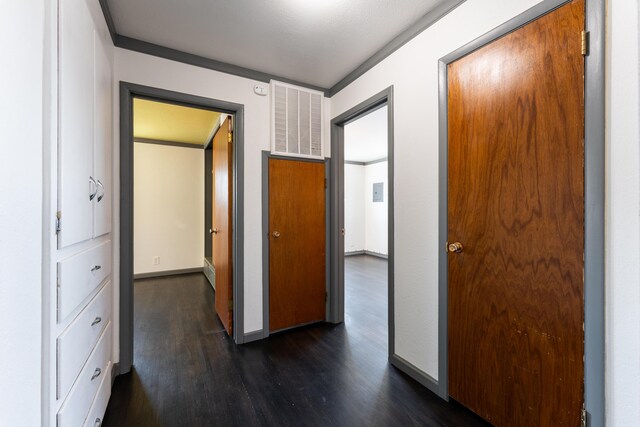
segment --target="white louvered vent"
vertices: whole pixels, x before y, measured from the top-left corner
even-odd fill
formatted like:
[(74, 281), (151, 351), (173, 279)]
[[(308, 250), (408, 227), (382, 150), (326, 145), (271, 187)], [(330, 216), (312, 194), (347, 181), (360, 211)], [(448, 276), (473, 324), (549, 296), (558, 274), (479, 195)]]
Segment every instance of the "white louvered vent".
[(296, 86), (271, 80), (272, 108), (272, 141), (271, 148), (272, 154), (301, 157), (323, 158), (322, 129), (323, 93)]

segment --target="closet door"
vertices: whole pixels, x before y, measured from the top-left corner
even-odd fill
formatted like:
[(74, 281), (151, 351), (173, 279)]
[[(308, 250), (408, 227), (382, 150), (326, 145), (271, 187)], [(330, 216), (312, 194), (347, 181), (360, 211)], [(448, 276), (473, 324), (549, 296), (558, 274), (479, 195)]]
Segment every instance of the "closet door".
[(96, 180), (97, 189), (94, 212), (94, 238), (109, 233), (111, 228), (112, 178), (111, 150), (112, 146), (112, 82), (111, 57), (107, 45), (98, 32), (95, 32), (95, 85), (94, 94), (95, 104), (94, 153), (94, 176)]
[(71, 0), (60, 0), (59, 65), (59, 164), (58, 209), (62, 224), (58, 243), (60, 248), (90, 239), (93, 233), (93, 200), (96, 190), (95, 180), (92, 175), (93, 165), (93, 129), (94, 113), (93, 102), (94, 80), (94, 26), (91, 14), (85, 1)]

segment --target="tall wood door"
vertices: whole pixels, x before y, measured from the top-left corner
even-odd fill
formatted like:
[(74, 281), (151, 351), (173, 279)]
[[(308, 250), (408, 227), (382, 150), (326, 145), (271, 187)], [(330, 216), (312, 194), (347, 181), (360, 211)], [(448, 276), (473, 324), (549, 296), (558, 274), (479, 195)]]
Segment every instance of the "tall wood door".
[(269, 159), (269, 331), (276, 331), (325, 319), (325, 245), (326, 241), (325, 202), (325, 163), (290, 160)]
[(233, 329), (233, 274), (232, 251), (232, 238), (234, 230), (232, 228), (232, 197), (233, 193), (232, 166), (232, 151), (233, 130), (231, 117), (227, 117), (215, 135), (213, 141), (213, 178), (212, 259), (215, 270), (215, 305), (216, 311), (228, 334), (232, 337)]
[(583, 316), (584, 193), (584, 59), (581, 53), (581, 32), (584, 28), (584, 0), (579, 0), (566, 5), (448, 65), (448, 158), (449, 390), (451, 396), (497, 426), (579, 426), (583, 401), (584, 355)]

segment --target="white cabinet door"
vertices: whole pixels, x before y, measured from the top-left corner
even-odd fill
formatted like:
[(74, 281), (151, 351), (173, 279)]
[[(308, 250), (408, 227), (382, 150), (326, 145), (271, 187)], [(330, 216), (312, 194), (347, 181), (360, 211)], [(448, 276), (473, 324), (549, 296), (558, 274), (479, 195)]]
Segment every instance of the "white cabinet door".
[(112, 119), (112, 64), (110, 52), (107, 42), (100, 37), (100, 33), (95, 32), (95, 88), (94, 92), (95, 106), (94, 153), (94, 171), (98, 189), (95, 199), (94, 220), (94, 238), (109, 233), (111, 229), (112, 178), (112, 146), (113, 142)]
[(65, 247), (90, 239), (93, 234), (93, 201), (89, 197), (96, 190), (93, 175), (94, 67), (94, 25), (91, 14), (85, 0), (60, 0), (59, 59), (59, 167), (58, 205), (61, 216), (62, 230), (59, 235), (59, 247)]

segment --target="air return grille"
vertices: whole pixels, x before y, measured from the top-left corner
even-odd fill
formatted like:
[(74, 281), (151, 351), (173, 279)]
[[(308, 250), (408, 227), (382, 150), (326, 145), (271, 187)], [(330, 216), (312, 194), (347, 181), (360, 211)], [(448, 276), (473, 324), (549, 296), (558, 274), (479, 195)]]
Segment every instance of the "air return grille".
[(323, 93), (275, 81), (271, 81), (272, 107), (272, 145), (271, 150), (273, 154), (301, 157), (323, 158), (322, 129)]

